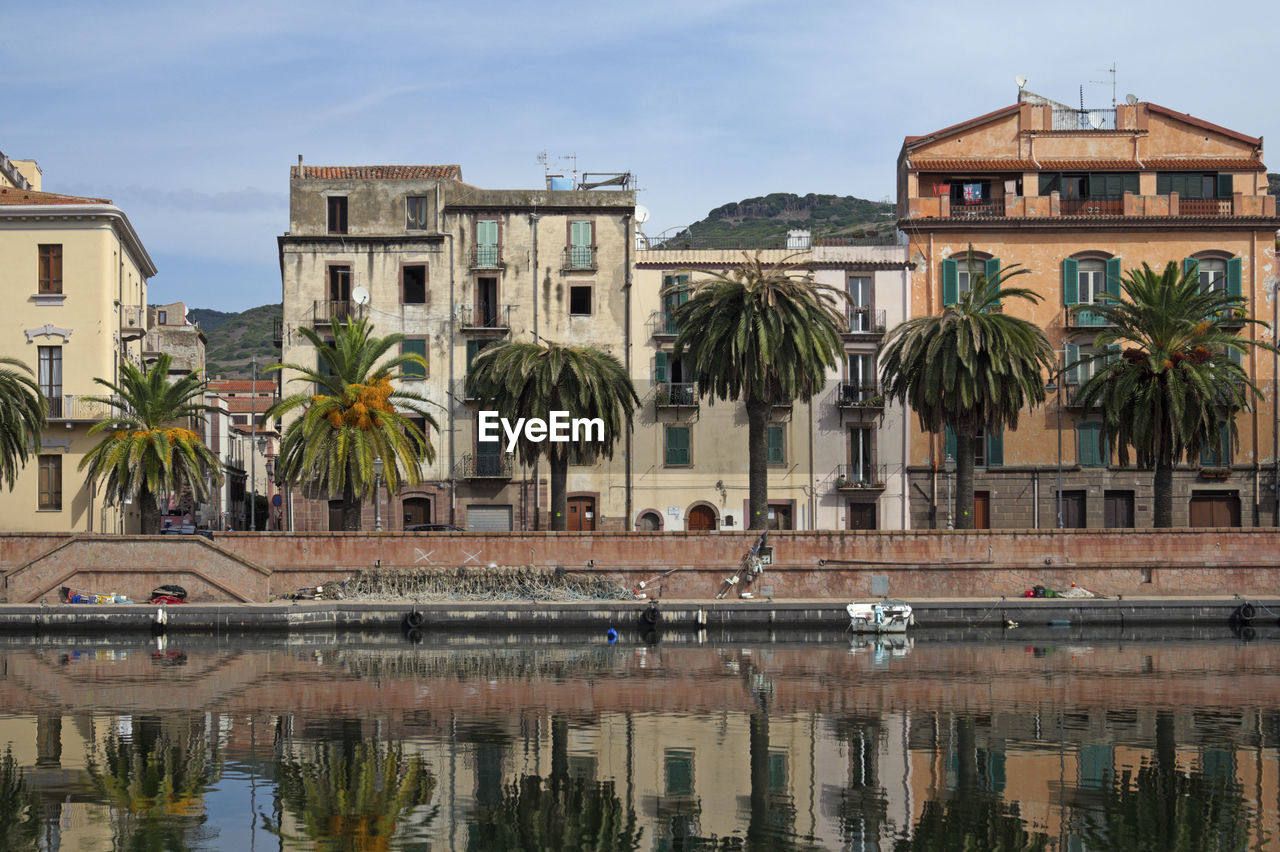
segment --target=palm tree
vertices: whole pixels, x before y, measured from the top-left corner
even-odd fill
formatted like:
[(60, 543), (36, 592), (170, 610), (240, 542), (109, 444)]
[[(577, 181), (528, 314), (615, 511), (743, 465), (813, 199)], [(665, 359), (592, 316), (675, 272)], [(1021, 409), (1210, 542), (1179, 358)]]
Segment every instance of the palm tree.
[(16, 359), (0, 357), (0, 479), (4, 480), (10, 490), (14, 487), (18, 473), (26, 461), (46, 422), (46, 408), (43, 396), (33, 378), (29, 367)]
[(531, 467), (544, 454), (550, 465), (552, 530), (565, 530), (567, 505), (566, 482), (570, 452), (599, 453), (610, 459), (617, 440), (631, 425), (633, 413), (639, 401), (626, 370), (615, 356), (590, 347), (569, 347), (551, 343), (511, 342), (487, 348), (475, 359), (466, 379), (468, 396), (488, 401), (496, 407), (500, 417), (514, 423), (520, 418), (550, 420), (552, 411), (564, 411), (570, 419), (602, 419), (604, 442), (593, 442), (590, 430), (582, 430), (577, 441), (531, 441), (522, 433), (515, 448), (522, 463)]
[(973, 529), (974, 473), (974, 442), (981, 431), (991, 435), (1007, 426), (1016, 430), (1020, 412), (1025, 405), (1042, 403), (1045, 397), (1043, 371), (1053, 367), (1053, 350), (1039, 326), (1002, 312), (1003, 300), (1022, 299), (1035, 303), (1042, 298), (1030, 289), (1004, 286), (1009, 279), (1029, 271), (1014, 264), (988, 277), (969, 251), (971, 289), (939, 315), (914, 318), (891, 329), (882, 356), (881, 372), (886, 397), (907, 402), (916, 413), (922, 430), (937, 432), (949, 426), (956, 438), (956, 527)]
[(205, 387), (196, 371), (172, 383), (167, 379), (171, 356), (164, 354), (146, 371), (127, 361), (121, 363), (119, 386), (99, 377), (94, 381), (112, 391), (112, 396), (91, 398), (115, 411), (89, 428), (89, 436), (104, 434), (102, 440), (82, 460), (78, 468), (86, 470), (95, 488), (105, 479), (107, 505), (130, 501), (138, 503), (141, 510), (141, 533), (159, 534), (161, 508), (169, 496), (190, 490), (198, 500), (208, 498), (208, 479), (222, 482), (221, 463), (194, 430), (175, 424), (201, 417), (210, 407), (196, 401)]
[(1172, 261), (1159, 273), (1144, 263), (1142, 269), (1131, 269), (1120, 281), (1120, 295), (1087, 307), (1111, 326), (1097, 335), (1094, 354), (1067, 365), (1066, 369), (1092, 364), (1093, 374), (1080, 388), (1077, 399), (1083, 409), (1098, 408), (1102, 412), (1106, 434), (1116, 442), (1120, 465), (1128, 465), (1131, 447), (1140, 466), (1154, 469), (1153, 526), (1172, 527), (1173, 471), (1176, 462), (1219, 444), (1223, 419), (1234, 443), (1236, 431), (1234, 413), (1247, 410), (1258, 389), (1233, 357), (1255, 347), (1275, 351), (1271, 345), (1242, 337), (1223, 327), (1228, 322), (1268, 325), (1245, 316), (1245, 299), (1218, 289), (1203, 289), (1194, 267), (1181, 269)]
[(841, 290), (815, 283), (807, 266), (791, 262), (794, 254), (775, 264), (766, 263), (758, 251), (737, 266), (691, 283), (692, 296), (671, 315), (679, 328), (673, 356), (682, 360), (686, 376), (694, 376), (700, 394), (744, 402), (748, 420), (749, 493), (750, 530), (767, 528), (767, 426), (772, 407), (810, 400), (824, 386), (827, 370), (837, 368), (843, 348), (841, 333), (845, 321), (840, 299), (847, 298)]
[(375, 338), (366, 318), (335, 322), (333, 342), (327, 342), (310, 327), (297, 329), (317, 350), (318, 365), (276, 364), (270, 370), (290, 369), (302, 374), (289, 380), (306, 383), (311, 388), (280, 400), (263, 415), (263, 419), (280, 418), (300, 409), (302, 414), (286, 426), (276, 467), (281, 478), (292, 485), (303, 485), (342, 500), (343, 530), (361, 529), (361, 502), (374, 496), (376, 458), (385, 464), (384, 480), (390, 492), (398, 491), (402, 484), (416, 485), (421, 481), (420, 464), (433, 462), (436, 454), (426, 430), (411, 418), (422, 417), (430, 428), (438, 428), (427, 406), (433, 404), (419, 394), (391, 386), (393, 381), (406, 377), (400, 368), (413, 367), (424, 376), (428, 365), (422, 355), (405, 352), (386, 359), (387, 353), (405, 338), (400, 333)]

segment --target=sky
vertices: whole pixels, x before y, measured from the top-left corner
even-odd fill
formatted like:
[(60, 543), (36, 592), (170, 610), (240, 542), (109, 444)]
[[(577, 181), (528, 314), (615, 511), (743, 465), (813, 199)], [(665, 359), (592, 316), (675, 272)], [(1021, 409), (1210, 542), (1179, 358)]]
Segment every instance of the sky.
[(490, 189), (544, 187), (540, 151), (560, 170), (607, 172), (631, 171), (651, 216), (646, 234), (687, 225), (723, 204), (773, 192), (841, 194), (879, 200), (894, 196), (895, 159), (905, 135), (919, 135), (1016, 102), (1016, 75), (1027, 77), (1027, 90), (1065, 102), (1110, 107), (1114, 63), (1117, 100), (1129, 94), (1250, 134), (1280, 141), (1273, 7), (1269, 3), (985, 2), (753, 2), (749, 0), (654, 0), (640, 5), (597, 2), (371, 2), (73, 3), (50, 0), (10, 11), (0, 64), (7, 108), (0, 122), (0, 152), (39, 161), (46, 191), (110, 198), (127, 213), (160, 271), (151, 281), (150, 301), (234, 311), (281, 300), (276, 238), (288, 228), (288, 170), (302, 153), (309, 165), (460, 164), (464, 181)]

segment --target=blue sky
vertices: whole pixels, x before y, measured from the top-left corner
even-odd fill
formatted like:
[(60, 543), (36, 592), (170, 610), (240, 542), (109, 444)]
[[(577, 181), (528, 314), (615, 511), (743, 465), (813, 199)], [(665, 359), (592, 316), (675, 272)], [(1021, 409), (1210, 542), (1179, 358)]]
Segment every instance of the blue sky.
[(301, 152), (309, 164), (460, 163), (467, 182), (490, 188), (537, 187), (544, 177), (536, 155), (575, 155), (581, 171), (633, 171), (651, 215), (649, 234), (697, 220), (721, 204), (775, 191), (833, 193), (880, 199), (894, 194), (894, 164), (903, 136), (926, 132), (1014, 102), (1018, 73), (1036, 93), (1074, 104), (1083, 82), (1087, 106), (1111, 106), (1108, 66), (1117, 63), (1118, 90), (1278, 143), (1273, 7), (1261, 2), (1204, 4), (845, 2), (706, 0), (645, 3), (353, 3), (90, 4), (53, 1), (8, 11), (9, 32), (0, 59), (7, 111), (0, 125), (0, 152), (41, 163), (45, 190), (110, 197), (127, 212), (161, 271), (152, 281), (152, 299), (234, 311), (281, 299), (275, 237), (287, 228), (287, 170)]

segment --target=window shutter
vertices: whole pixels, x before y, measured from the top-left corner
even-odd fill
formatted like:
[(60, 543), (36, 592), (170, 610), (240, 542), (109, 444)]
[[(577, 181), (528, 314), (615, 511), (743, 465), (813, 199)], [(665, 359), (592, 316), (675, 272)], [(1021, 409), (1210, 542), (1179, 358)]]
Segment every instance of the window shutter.
[(1217, 194), (1218, 198), (1231, 198), (1233, 195), (1233, 174), (1218, 173), (1217, 178)]
[(1239, 367), (1243, 370), (1244, 353), (1238, 349), (1234, 348), (1227, 348), (1227, 354), (1228, 358), (1231, 363)]
[(1220, 422), (1219, 427), (1219, 444), (1221, 452), (1221, 464), (1228, 467), (1232, 461), (1232, 450), (1230, 422), (1225, 420)]
[(953, 259), (942, 260), (942, 297), (944, 306), (954, 305), (958, 300), (958, 274), (957, 261)]
[[(984, 273), (987, 281), (994, 281), (1000, 273), (1000, 258), (992, 258), (987, 260), (986, 259)], [(1001, 306), (1002, 301), (997, 299), (996, 306)]]
[(661, 351), (655, 353), (653, 379), (654, 383), (664, 383), (668, 381), (668, 353)]
[(690, 463), (689, 440), (689, 428), (681, 426), (666, 426), (666, 464), (671, 465), (686, 465)]
[(591, 244), (591, 221), (572, 221), (571, 226), (570, 237), (571, 245), (577, 247), (589, 247)]
[(784, 451), (784, 433), (782, 425), (769, 425), (767, 432), (768, 441), (767, 456), (767, 462), (770, 464), (782, 464), (785, 462)]
[(1165, 173), (1157, 173), (1157, 195), (1169, 195), (1172, 190), (1172, 175)]
[(1066, 343), (1065, 348), (1064, 363), (1065, 371), (1064, 373), (1065, 381), (1070, 384), (1078, 384), (1080, 371), (1079, 367), (1076, 363), (1080, 358), (1079, 345), (1074, 343)]
[[(426, 339), (407, 339), (402, 342), (402, 353), (420, 355), (425, 359), (427, 354)], [(402, 368), (403, 374), (406, 379), (425, 379), (427, 375), (426, 367), (419, 364), (405, 363)]]
[(1184, 274), (1198, 275), (1198, 260), (1194, 258), (1184, 258)]
[(1226, 265), (1227, 279), (1227, 295), (1236, 298), (1241, 297), (1242, 293), (1242, 261), (1240, 257), (1235, 257), (1228, 260)]
[(944, 429), (944, 458), (949, 457), (955, 460), (957, 455), (957, 445), (955, 433), (948, 425)]
[(1122, 346), (1118, 343), (1111, 343), (1106, 346), (1107, 353), (1106, 358), (1104, 363), (1109, 366), (1120, 361), (1122, 353)]
[(1054, 191), (1058, 191), (1060, 187), (1060, 177), (1059, 173), (1049, 173), (1043, 172), (1039, 174), (1039, 187), (1038, 194), (1045, 197)]
[(1122, 192), (1129, 192), (1136, 195), (1139, 191), (1139, 175), (1135, 173), (1126, 173), (1123, 177), (1122, 188)]
[(1068, 306), (1077, 304), (1079, 300), (1078, 295), (1079, 280), (1078, 269), (1078, 260), (1067, 258), (1062, 261), (1062, 285), (1063, 305)]
[(1101, 425), (1097, 423), (1083, 423), (1077, 428), (1078, 452), (1077, 462), (1081, 466), (1095, 467), (1104, 465), (1101, 443)]
[(1106, 275), (1107, 279), (1105, 285), (1106, 292), (1111, 296), (1116, 299), (1120, 298), (1122, 271), (1122, 262), (1120, 257), (1114, 257), (1106, 260)]
[(476, 224), (476, 241), (478, 245), (485, 246), (496, 246), (498, 241), (497, 238), (498, 224), (496, 220), (478, 220)]
[(476, 357), (481, 350), (479, 341), (473, 340), (467, 341), (466, 356), (466, 368), (469, 373)]
[(987, 437), (987, 467), (1003, 466), (1003, 430), (1001, 429)]

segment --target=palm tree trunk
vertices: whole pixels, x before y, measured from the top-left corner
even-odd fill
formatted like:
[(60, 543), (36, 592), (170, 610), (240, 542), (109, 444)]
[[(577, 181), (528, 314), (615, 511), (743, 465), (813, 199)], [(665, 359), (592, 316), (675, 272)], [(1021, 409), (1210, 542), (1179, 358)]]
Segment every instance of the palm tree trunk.
[(1172, 528), (1173, 486), (1173, 464), (1172, 460), (1157, 459), (1154, 472), (1153, 519), (1153, 526), (1157, 528)]
[(144, 486), (139, 493), (140, 525), (140, 533), (146, 535), (155, 535), (161, 532), (161, 514), (155, 498), (151, 491)]
[(355, 495), (353, 483), (348, 479), (344, 485), (342, 500), (342, 518), (344, 531), (360, 531), (362, 527), (362, 521), (361, 517), (362, 505)]
[(768, 505), (767, 436), (768, 420), (771, 408), (768, 402), (757, 400), (747, 400), (746, 405), (748, 420), (749, 488), (749, 530), (762, 530), (767, 528)]
[(767, 712), (763, 707), (749, 717), (749, 773), (750, 789), (749, 798), (750, 806), (747, 839), (749, 849), (765, 848), (769, 839), (769, 768), (768, 764), (769, 742), (769, 724)]
[(551, 531), (566, 531), (567, 519), (567, 488), (568, 453), (552, 451), (549, 455), (551, 502)]
[(974, 447), (975, 437), (956, 429), (956, 484), (954, 528), (959, 529), (974, 529)]

